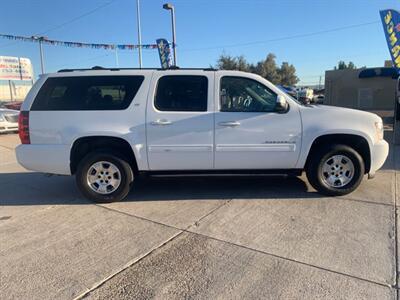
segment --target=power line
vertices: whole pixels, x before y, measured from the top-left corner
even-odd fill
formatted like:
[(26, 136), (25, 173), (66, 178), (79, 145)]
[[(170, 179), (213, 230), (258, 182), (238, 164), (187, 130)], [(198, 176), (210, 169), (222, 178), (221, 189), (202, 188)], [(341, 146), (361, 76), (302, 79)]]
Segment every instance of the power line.
[[(119, 0), (112, 0), (110, 1), (105, 3), (91, 10), (84, 13), (65, 22), (60, 24), (56, 25), (53, 27), (42, 32), (34, 34), (35, 35), (39, 36), (40, 35), (46, 34), (50, 32), (70, 24), (74, 22), (92, 14), (103, 8), (112, 4)], [(18, 43), (20, 41), (15, 41), (17, 42), (12, 42), (4, 45), (0, 45), (0, 48), (9, 47), (7, 46), (13, 45)]]
[(70, 24), (85, 17), (94, 13), (103, 8), (112, 4), (118, 0), (112, 0), (110, 1), (105, 3), (79, 16), (75, 17), (70, 20), (55, 26), (43, 32), (37, 34), (37, 35), (41, 35), (46, 34), (49, 32), (53, 31)]
[(260, 44), (266, 44), (266, 43), (293, 39), (313, 36), (328, 33), (346, 30), (370, 25), (380, 23), (380, 21), (371, 22), (356, 24), (340, 27), (309, 33), (300, 34), (278, 38), (261, 41), (256, 41), (243, 43), (239, 43), (227, 45), (223, 45), (210, 47), (197, 48), (189, 49), (181, 49), (181, 51), (192, 52), (190, 51), (195, 51), (210, 50), (217, 49), (230, 48)]

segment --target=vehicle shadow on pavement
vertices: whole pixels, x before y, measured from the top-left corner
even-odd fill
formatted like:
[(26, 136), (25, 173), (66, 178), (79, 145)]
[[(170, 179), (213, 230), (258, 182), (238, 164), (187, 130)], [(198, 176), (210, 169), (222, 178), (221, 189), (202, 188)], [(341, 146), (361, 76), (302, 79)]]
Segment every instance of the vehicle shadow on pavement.
[(317, 198), (322, 196), (315, 192), (309, 192), (307, 184), (302, 179), (297, 177), (275, 176), (209, 176), (207, 177), (163, 177), (141, 178), (135, 184), (131, 192), (125, 201), (160, 201), (183, 200), (200, 200), (243, 199), (281, 199), (285, 198), (289, 199), (296, 198)]
[[(134, 182), (131, 192), (124, 201), (158, 201), (191, 200), (252, 199), (280, 199), (315, 198), (322, 197), (318, 193), (310, 191), (305, 181), (297, 177), (273, 176), (225, 176), (221, 177), (209, 176), (207, 177), (149, 177), (139, 178)], [(82, 197), (76, 187), (74, 177), (66, 176), (53, 176), (49, 177), (41, 173), (0, 173), (0, 187), (2, 191), (0, 195), (0, 204), (4, 206), (24, 205), (71, 204), (91, 204)]]

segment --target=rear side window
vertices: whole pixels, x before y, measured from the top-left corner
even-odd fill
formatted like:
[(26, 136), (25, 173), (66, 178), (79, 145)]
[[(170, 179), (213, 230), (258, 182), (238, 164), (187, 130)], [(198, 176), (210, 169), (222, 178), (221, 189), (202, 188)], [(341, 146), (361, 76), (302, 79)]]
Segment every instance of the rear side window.
[(167, 75), (160, 78), (158, 84), (155, 99), (155, 107), (161, 111), (207, 111), (207, 103), (208, 81), (207, 77), (203, 76), (176, 75), (170, 76)]
[(42, 111), (97, 110), (122, 110), (127, 108), (132, 101), (144, 80), (144, 76), (83, 76), (81, 77), (58, 77), (48, 78), (41, 88), (32, 106), (31, 110)]

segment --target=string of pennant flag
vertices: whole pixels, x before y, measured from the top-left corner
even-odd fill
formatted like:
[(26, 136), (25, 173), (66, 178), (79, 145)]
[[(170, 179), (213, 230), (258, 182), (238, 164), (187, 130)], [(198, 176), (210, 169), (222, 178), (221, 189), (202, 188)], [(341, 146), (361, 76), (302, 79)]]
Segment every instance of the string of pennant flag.
[(157, 44), (144, 44), (140, 45), (136, 44), (109, 44), (87, 43), (69, 41), (51, 40), (44, 37), (36, 37), (34, 36), (30, 37), (11, 35), (4, 34), (0, 34), (0, 38), (11, 40), (21, 41), (26, 42), (36, 42), (36, 43), (40, 42), (44, 44), (56, 46), (60, 46), (78, 48), (88, 48), (95, 49), (114, 50), (116, 49), (121, 50), (135, 50), (140, 48), (145, 49), (157, 49)]

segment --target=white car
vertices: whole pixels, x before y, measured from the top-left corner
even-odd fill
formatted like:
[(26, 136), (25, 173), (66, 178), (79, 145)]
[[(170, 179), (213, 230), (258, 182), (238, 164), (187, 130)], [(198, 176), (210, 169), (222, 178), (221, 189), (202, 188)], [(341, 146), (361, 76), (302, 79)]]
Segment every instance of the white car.
[(18, 119), (19, 111), (7, 109), (4, 109), (0, 108), (0, 133), (3, 133), (14, 132), (18, 131)]
[(147, 69), (96, 69), (83, 70), (65, 70), (41, 77), (32, 88), (22, 106), (20, 117), (20, 136), (22, 144), (16, 150), (18, 160), (25, 168), (42, 172), (69, 175), (75, 175), (78, 186), (86, 197), (100, 202), (121, 200), (126, 197), (135, 178), (141, 173), (154, 174), (230, 174), (245, 173), (292, 174), (299, 175), (305, 170), (310, 183), (321, 193), (329, 195), (343, 195), (356, 190), (366, 173), (371, 178), (384, 163), (388, 154), (388, 143), (384, 140), (382, 119), (374, 114), (356, 110), (325, 106), (303, 105), (258, 75), (235, 71), (219, 71), (211, 69), (177, 69), (169, 70)]

